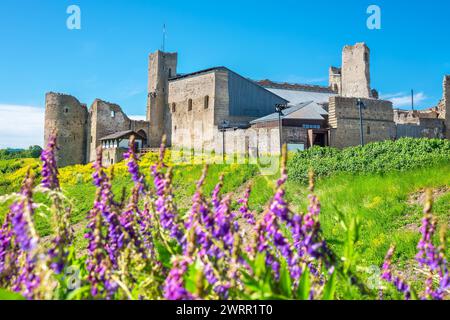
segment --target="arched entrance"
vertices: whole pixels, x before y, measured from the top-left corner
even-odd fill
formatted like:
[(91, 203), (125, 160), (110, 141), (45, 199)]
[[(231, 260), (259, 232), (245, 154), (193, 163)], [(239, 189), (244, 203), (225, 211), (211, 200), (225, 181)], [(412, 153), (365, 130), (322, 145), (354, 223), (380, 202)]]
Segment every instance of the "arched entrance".
[(148, 141), (147, 134), (145, 130), (142, 129), (137, 132), (141, 137), (142, 135), (143, 141), (143, 148), (149, 147), (148, 146)]

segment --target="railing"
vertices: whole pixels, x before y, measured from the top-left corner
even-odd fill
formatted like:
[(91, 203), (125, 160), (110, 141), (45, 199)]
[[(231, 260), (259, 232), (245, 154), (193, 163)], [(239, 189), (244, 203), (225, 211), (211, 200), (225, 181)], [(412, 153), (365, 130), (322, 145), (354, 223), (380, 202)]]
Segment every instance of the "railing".
[(142, 155), (152, 152), (159, 152), (159, 148), (142, 148), (139, 150), (139, 154)]

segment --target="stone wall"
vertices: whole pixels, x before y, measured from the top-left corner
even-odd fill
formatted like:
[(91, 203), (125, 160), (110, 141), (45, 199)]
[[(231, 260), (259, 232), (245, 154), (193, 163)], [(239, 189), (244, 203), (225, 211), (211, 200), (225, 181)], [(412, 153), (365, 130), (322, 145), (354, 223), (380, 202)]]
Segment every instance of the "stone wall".
[(69, 95), (59, 94), (50, 92), (46, 94), (45, 112), (44, 140), (46, 145), (51, 134), (56, 130), (57, 138), (57, 144), (59, 148), (56, 153), (57, 162), (60, 167), (77, 164), (82, 164), (86, 162), (87, 131), (88, 125), (88, 114), (87, 107), (79, 102), (77, 99)]
[(216, 72), (212, 72), (204, 74), (170, 81), (169, 88), (168, 108), (171, 115), (172, 146), (200, 149), (204, 148), (211, 149), (214, 141), (214, 128), (216, 127), (214, 117), (214, 113), (216, 109)]
[(370, 49), (363, 43), (359, 43), (353, 46), (345, 46), (343, 50), (342, 57), (342, 96), (346, 97), (371, 98), (370, 79)]
[(123, 155), (127, 150), (128, 149), (120, 148), (104, 148), (102, 151), (102, 164), (104, 167), (108, 167), (114, 164), (123, 160)]
[(229, 155), (234, 154), (247, 155), (254, 157), (271, 154), (280, 154), (279, 133), (278, 127), (254, 127), (247, 129), (229, 130), (225, 132), (217, 132), (216, 147), (215, 146), (216, 153), (221, 154), (222, 152), (223, 140), (225, 143), (225, 154)]
[[(330, 98), (329, 105), (330, 144), (330, 146), (340, 148), (351, 146), (355, 146), (360, 144), (360, 124), (359, 109), (357, 105), (357, 98), (349, 98), (336, 96)], [(392, 103), (388, 101), (371, 99), (361, 99), (366, 107), (362, 110), (364, 143), (393, 139), (396, 137)]]
[(331, 66), (329, 70), (329, 86), (336, 94), (341, 95), (342, 91), (342, 72), (341, 68), (339, 68)]
[(96, 155), (96, 148), (101, 144), (100, 139), (106, 136), (117, 132), (131, 130), (142, 133), (143, 132), (149, 138), (149, 130), (150, 124), (146, 121), (138, 121), (130, 120), (128, 117), (117, 104), (115, 104), (96, 99), (90, 109), (89, 114), (91, 126), (88, 132), (89, 142), (89, 152), (88, 157), (89, 161), (95, 161)]
[(445, 121), (445, 137), (450, 140), (450, 75), (446, 75), (444, 78), (443, 87), (443, 97), (444, 115), (443, 117)]

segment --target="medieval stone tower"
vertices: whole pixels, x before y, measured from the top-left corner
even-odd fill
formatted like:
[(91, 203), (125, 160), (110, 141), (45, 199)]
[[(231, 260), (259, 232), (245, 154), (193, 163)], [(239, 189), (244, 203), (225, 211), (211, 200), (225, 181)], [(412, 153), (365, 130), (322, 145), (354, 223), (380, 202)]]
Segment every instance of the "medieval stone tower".
[(60, 167), (76, 164), (86, 163), (88, 116), (88, 111), (86, 105), (81, 104), (77, 99), (71, 96), (51, 92), (46, 94), (45, 124), (44, 137), (46, 146), (51, 133), (56, 129), (58, 150), (56, 153), (57, 162)]
[(371, 98), (370, 77), (370, 50), (365, 43), (358, 43), (353, 46), (345, 46), (342, 53), (341, 90), (341, 95), (345, 97)]
[(444, 111), (443, 113), (443, 117), (445, 120), (445, 126), (446, 130), (445, 135), (447, 139), (450, 139), (450, 75), (446, 75), (444, 78), (443, 85), (443, 107)]
[(150, 122), (150, 130), (149, 145), (153, 147), (159, 146), (163, 135), (166, 134), (168, 139), (168, 145), (170, 146), (171, 142), (171, 138), (170, 134), (171, 130), (171, 126), (170, 111), (168, 105), (168, 79), (177, 75), (177, 53), (166, 53), (158, 50), (154, 53), (150, 54), (149, 61), (148, 84), (147, 120)]

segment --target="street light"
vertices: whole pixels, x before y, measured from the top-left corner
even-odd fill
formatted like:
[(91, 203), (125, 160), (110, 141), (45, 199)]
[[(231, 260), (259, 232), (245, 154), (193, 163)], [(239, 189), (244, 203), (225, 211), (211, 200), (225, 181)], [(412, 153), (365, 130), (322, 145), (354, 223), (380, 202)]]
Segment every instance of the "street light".
[(283, 104), (276, 104), (275, 107), (276, 112), (278, 113), (279, 119), (279, 130), (280, 148), (280, 155), (282, 152), (282, 147), (283, 149), (282, 142), (282, 122), (283, 110), (287, 109), (287, 105)]
[(226, 152), (225, 145), (225, 133), (230, 126), (228, 121), (224, 120), (223, 120), (220, 125), (219, 127), (219, 131), (222, 132), (222, 152), (223, 162), (225, 162), (225, 150)]
[(363, 99), (358, 98), (357, 101), (357, 105), (359, 109), (360, 127), (360, 139), (361, 146), (364, 146), (364, 141), (363, 126), (363, 122), (362, 111), (363, 107), (365, 109), (366, 107), (362, 100)]

